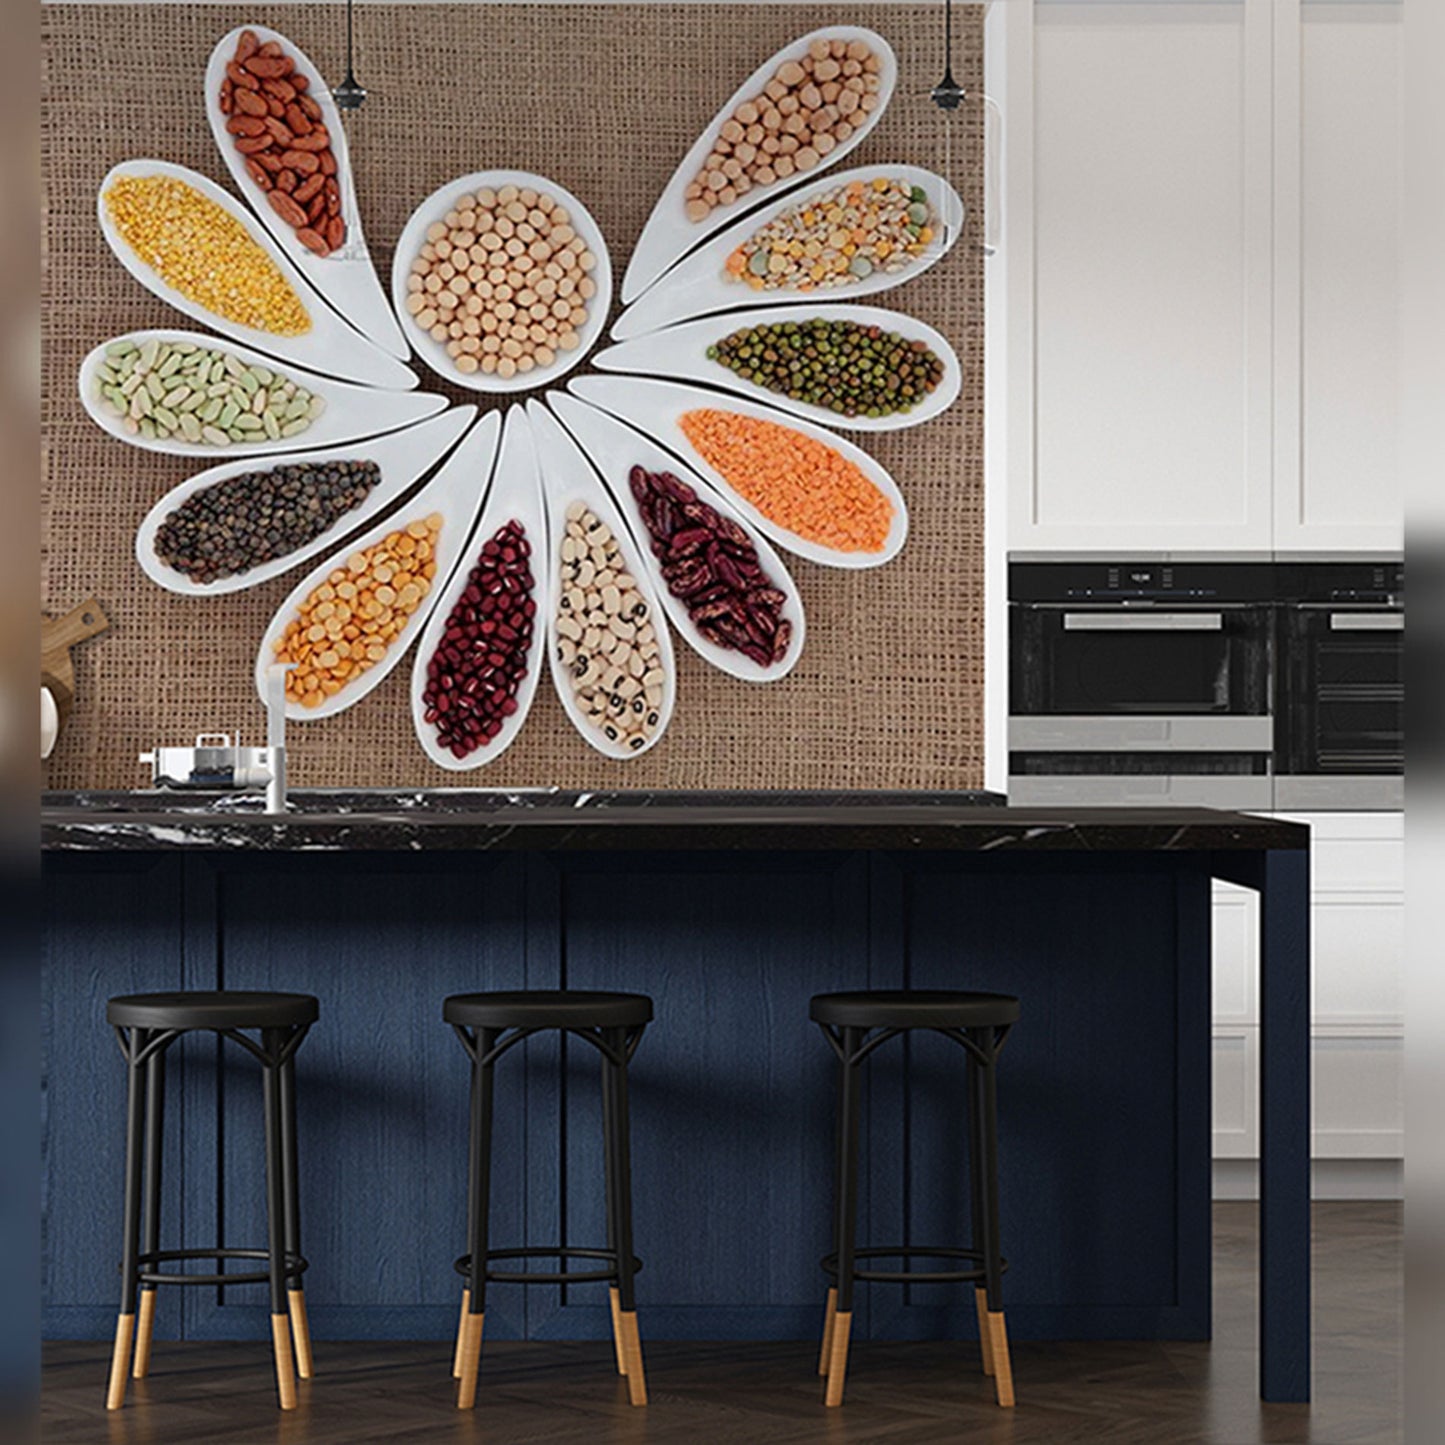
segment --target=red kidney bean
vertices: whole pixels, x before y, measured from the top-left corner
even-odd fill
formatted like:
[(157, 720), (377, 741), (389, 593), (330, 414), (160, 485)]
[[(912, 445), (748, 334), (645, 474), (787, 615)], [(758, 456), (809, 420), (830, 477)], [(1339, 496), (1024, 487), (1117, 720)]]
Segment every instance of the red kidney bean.
[(651, 474), (638, 465), (629, 471), (629, 485), (651, 537), (651, 546), (671, 593), (684, 603), (700, 635), (722, 648), (737, 650), (765, 668), (785, 658), (791, 640), (792, 624), (780, 616), (787, 596), (773, 585), (761, 568), (755, 547), (744, 529), (697, 498), (695, 490), (670, 473)]
[(437, 728), (437, 741), (459, 759), (488, 744), (500, 733), (506, 718), (517, 713), (517, 692), (526, 675), (536, 609), (531, 593), (535, 584), (528, 560), (532, 549), (520, 521), (507, 522), (481, 549), (466, 586), (447, 617), (443, 637), (427, 666), (427, 681), (423, 694), (426, 723)]

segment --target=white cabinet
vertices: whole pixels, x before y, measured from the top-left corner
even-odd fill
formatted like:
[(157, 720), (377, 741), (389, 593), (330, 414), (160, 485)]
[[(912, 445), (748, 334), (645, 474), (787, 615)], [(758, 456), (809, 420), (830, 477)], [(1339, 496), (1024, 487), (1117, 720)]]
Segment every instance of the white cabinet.
[(1008, 435), (990, 481), (1007, 490), (1009, 551), (1251, 556), (1279, 552), (1398, 552), (1402, 545), (1400, 480), (1395, 454), (1399, 245), (1401, 4), (1302, 0), (1022, 0), (1005, 8), (1004, 33), (1003, 286), (994, 287), (989, 326), (1007, 329), (1005, 397), (989, 418)]
[[(1403, 820), (1400, 814), (1327, 813), (1290, 816), (1312, 828), (1312, 1018), (1313, 1152), (1316, 1159), (1396, 1159), (1403, 1155)], [(1216, 883), (1213, 912), (1214, 1034), (1214, 1156), (1219, 1159), (1250, 1159), (1258, 1154), (1258, 899), (1254, 892)]]

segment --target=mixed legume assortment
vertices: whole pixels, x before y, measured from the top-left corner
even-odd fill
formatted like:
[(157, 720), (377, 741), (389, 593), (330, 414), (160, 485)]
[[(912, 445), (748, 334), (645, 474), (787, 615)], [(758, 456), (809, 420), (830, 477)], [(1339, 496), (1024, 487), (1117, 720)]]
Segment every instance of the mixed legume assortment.
[(142, 342), (125, 338), (110, 343), (95, 373), (95, 396), (129, 433), (150, 440), (175, 439), (198, 445), (226, 447), (234, 443), (256, 443), (300, 436), (324, 410), (325, 400), (270, 367), (245, 363), (233, 354), (187, 341), (168, 342), (154, 337)]
[(756, 186), (764, 186), (814, 168), (839, 145), (851, 138), (880, 104), (881, 62), (865, 41), (819, 38), (812, 41), (805, 56), (782, 63), (760, 93), (743, 101), (721, 125), (705, 161), (684, 192), (685, 213), (691, 222), (703, 221), (716, 207), (729, 205)]
[(436, 574), (435, 550), (444, 519), (434, 512), (386, 535), (381, 541), (354, 553), (307, 596), (275, 645), (275, 662), (296, 664), (286, 677), (286, 698), (310, 709), (319, 706), (349, 682), (383, 661), (428, 593)]
[(436, 728), (438, 744), (460, 759), (490, 744), (517, 709), (517, 694), (528, 669), (536, 608), (530, 564), (531, 546), (521, 522), (508, 521), (484, 545), (464, 589), (447, 618), (442, 638), (428, 663), (423, 698), (425, 724)]
[(792, 428), (763, 419), (716, 409), (703, 408), (687, 411), (678, 420), (683, 433), (702, 458), (742, 497), (772, 522), (807, 541), (844, 553), (883, 551), (891, 528), (894, 510), (891, 502), (856, 464), (834, 448)]
[(754, 545), (743, 528), (697, 497), (696, 490), (670, 473), (650, 473), (639, 465), (630, 469), (628, 483), (651, 538), (651, 546), (671, 593), (683, 603), (702, 637), (720, 647), (739, 651), (764, 668), (783, 661), (792, 638), (792, 623), (780, 616), (787, 597), (763, 571)]
[(569, 211), (546, 192), (510, 184), (460, 195), (442, 220), (432, 223), (408, 277), (406, 308), (418, 327), (444, 346), (459, 372), (511, 377), (553, 365), (559, 353), (576, 350), (597, 286), (591, 275), (598, 261), (574, 227)]
[(707, 355), (740, 378), (773, 392), (850, 418), (862, 416), (874, 418), (907, 412), (933, 392), (944, 378), (944, 362), (921, 340), (911, 340), (885, 329), (852, 321), (816, 318), (805, 321), (759, 324), (733, 332), (707, 348)]
[(196, 491), (163, 519), (153, 541), (158, 559), (198, 584), (209, 584), (282, 558), (302, 548), (364, 502), (382, 478), (376, 462), (361, 460), (289, 465), (239, 473)]
[(242, 30), (220, 88), (219, 107), (227, 117), (226, 126), (252, 180), (266, 193), (271, 208), (291, 226), (297, 240), (319, 255), (326, 256), (341, 246), (346, 236), (335, 157), (319, 103), (309, 94), (309, 80), (277, 41), (261, 42), (251, 29)]
[(639, 751), (660, 727), (665, 677), (654, 621), (635, 578), (629, 573), (619, 542), (605, 523), (582, 502), (574, 502), (567, 508), (565, 531), (560, 548), (560, 599), (556, 622), (558, 654), (581, 715), (611, 743), (632, 752)]
[(126, 244), (172, 288), (197, 305), (233, 323), (279, 336), (298, 336), (310, 331), (312, 323), (306, 307), (271, 257), (255, 242), (239, 218), (180, 178), (157, 174), (119, 176), (105, 189), (104, 200), (111, 221)]
[(794, 289), (803, 292), (856, 285), (877, 273), (900, 273), (924, 252), (935, 236), (936, 218), (925, 189), (902, 180), (879, 177), (871, 181), (853, 180), (788, 207), (728, 254), (723, 273), (726, 279), (747, 285), (755, 290)]

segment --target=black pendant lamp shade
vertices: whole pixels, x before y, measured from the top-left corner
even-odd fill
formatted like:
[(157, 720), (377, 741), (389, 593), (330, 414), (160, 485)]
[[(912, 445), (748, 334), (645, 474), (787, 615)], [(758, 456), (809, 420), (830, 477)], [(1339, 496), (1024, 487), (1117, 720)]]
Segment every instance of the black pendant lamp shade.
[(943, 77), (930, 93), (930, 99), (941, 109), (947, 112), (957, 110), (967, 95), (954, 79), (951, 68), (952, 28), (952, 0), (945, 0), (945, 65)]
[(367, 91), (355, 80), (353, 64), (353, 0), (347, 0), (346, 12), (347, 54), (347, 66), (345, 79), (332, 90), (332, 98), (341, 111), (354, 111), (360, 109), (367, 97)]

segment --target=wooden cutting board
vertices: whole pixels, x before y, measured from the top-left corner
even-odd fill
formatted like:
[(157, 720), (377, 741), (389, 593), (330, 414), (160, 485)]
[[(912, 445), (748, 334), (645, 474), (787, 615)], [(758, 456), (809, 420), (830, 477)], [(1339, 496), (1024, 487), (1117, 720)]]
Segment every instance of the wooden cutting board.
[(41, 615), (41, 685), (51, 690), (63, 724), (74, 699), (75, 678), (70, 648), (108, 629), (109, 620), (95, 599), (91, 598), (58, 619)]

